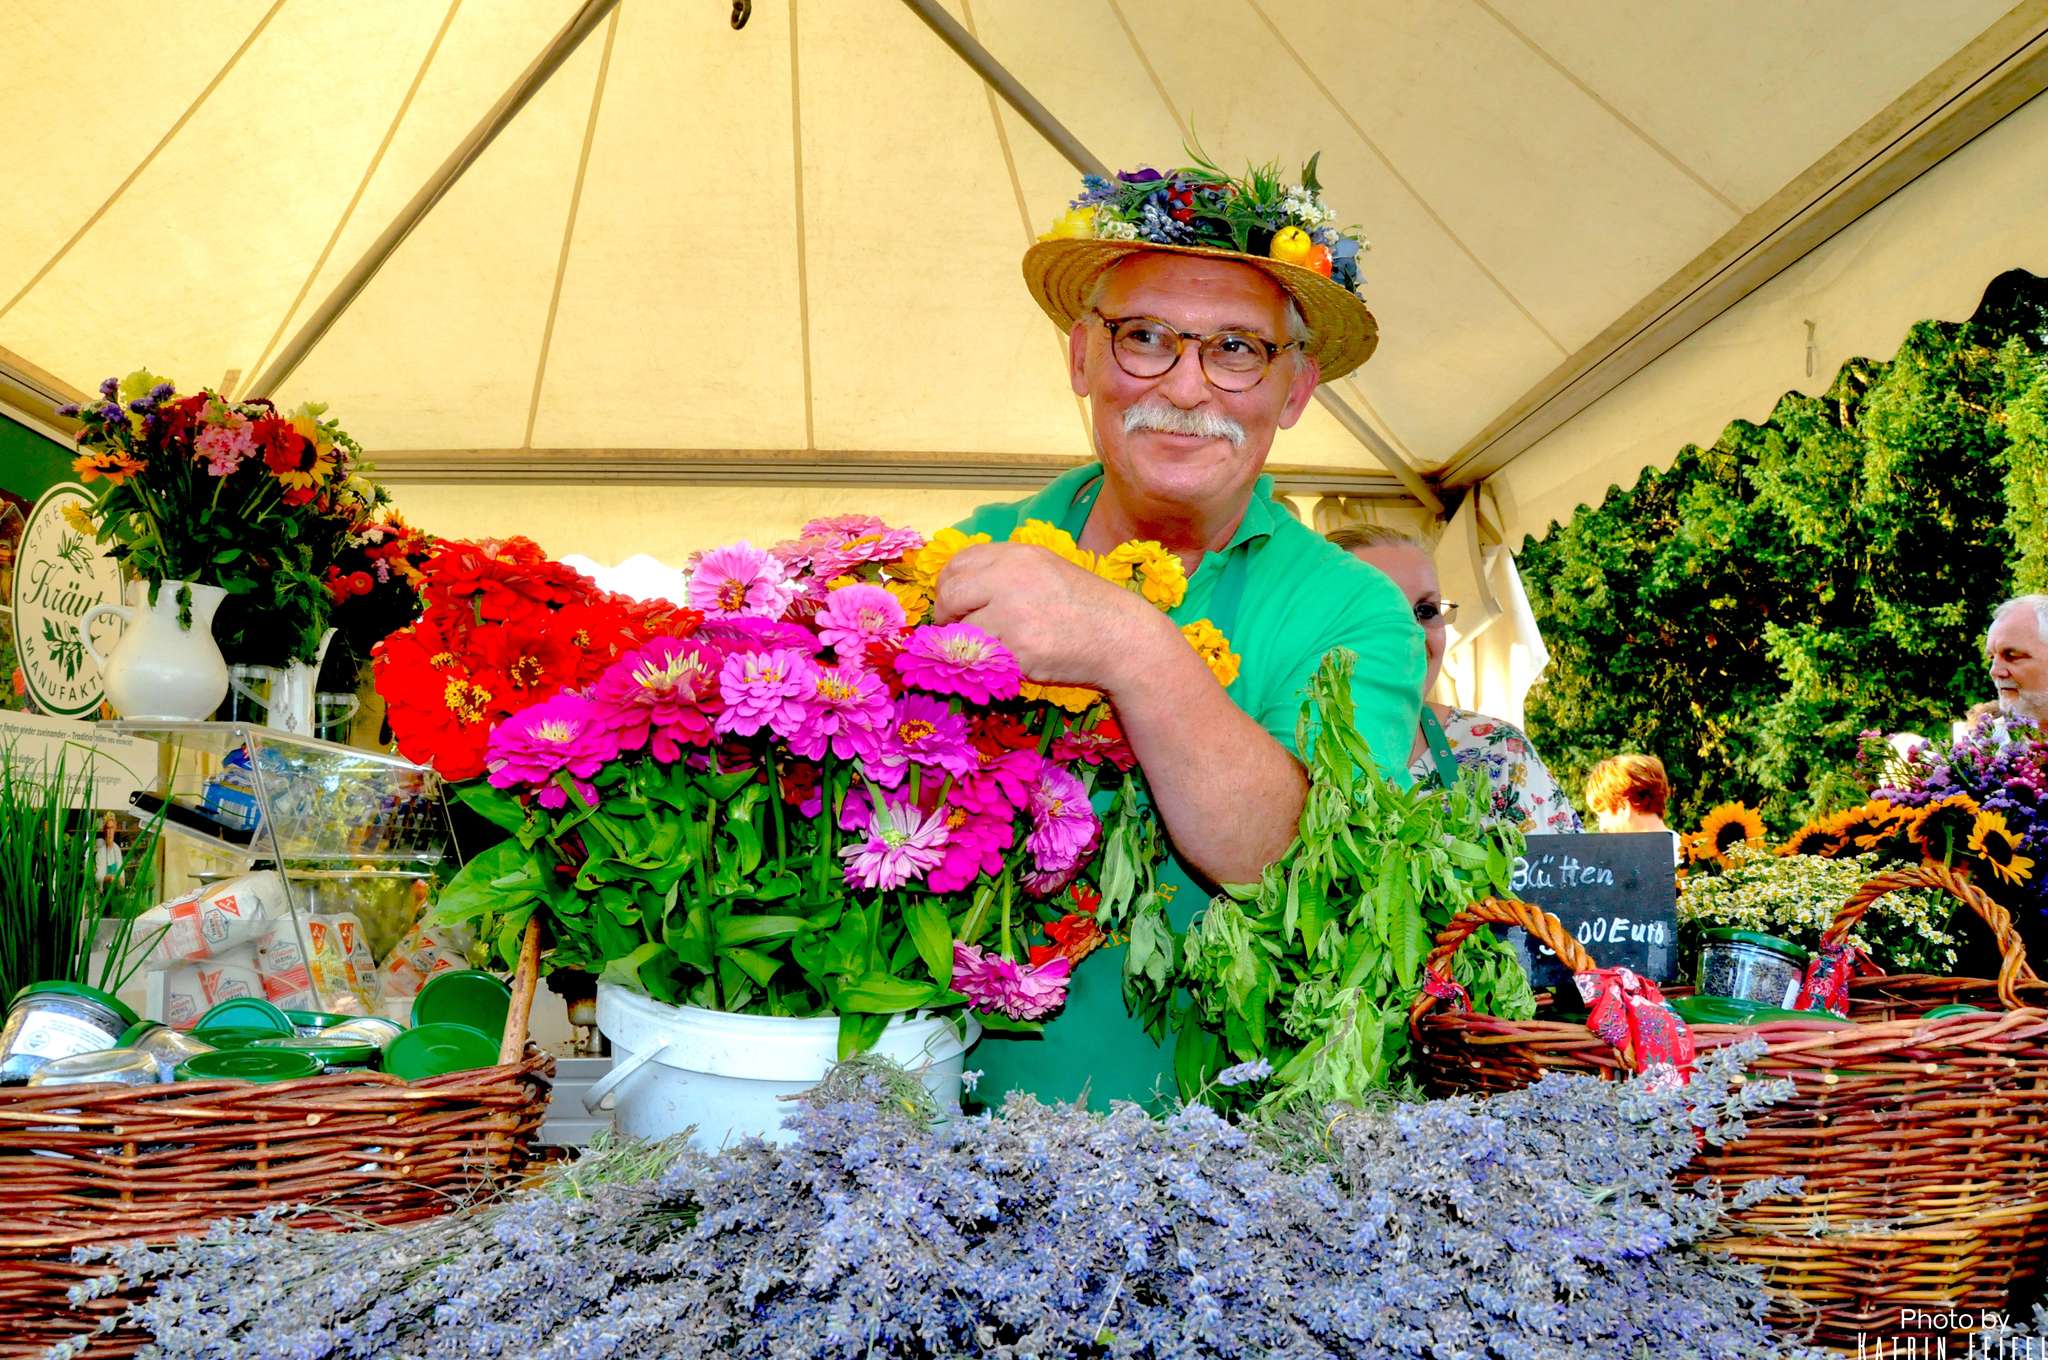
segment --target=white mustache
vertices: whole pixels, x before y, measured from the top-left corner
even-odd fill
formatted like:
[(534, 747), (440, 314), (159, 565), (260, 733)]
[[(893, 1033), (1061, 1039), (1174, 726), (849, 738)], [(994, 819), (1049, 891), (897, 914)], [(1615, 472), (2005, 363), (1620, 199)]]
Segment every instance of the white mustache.
[(1241, 447), (1246, 437), (1245, 429), (1235, 420), (1208, 409), (1185, 410), (1167, 403), (1149, 402), (1128, 408), (1122, 421), (1125, 434), (1144, 431), (1226, 440), (1234, 447)]

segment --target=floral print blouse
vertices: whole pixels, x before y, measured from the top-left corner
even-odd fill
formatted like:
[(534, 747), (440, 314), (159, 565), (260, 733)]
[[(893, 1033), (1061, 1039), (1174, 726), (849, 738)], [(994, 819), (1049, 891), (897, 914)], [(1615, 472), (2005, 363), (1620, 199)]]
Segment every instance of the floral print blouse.
[[(1459, 766), (1483, 769), (1494, 789), (1494, 817), (1516, 826), (1525, 833), (1575, 833), (1583, 830), (1580, 818), (1535, 751), (1524, 733), (1504, 721), (1452, 707), (1442, 719), (1445, 737)], [(1419, 787), (1443, 787), (1427, 748), (1409, 767)]]

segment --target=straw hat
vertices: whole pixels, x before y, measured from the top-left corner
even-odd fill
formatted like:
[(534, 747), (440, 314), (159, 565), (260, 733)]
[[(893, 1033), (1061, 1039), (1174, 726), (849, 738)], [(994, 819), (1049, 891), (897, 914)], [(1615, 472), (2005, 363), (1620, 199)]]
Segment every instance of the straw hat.
[(1378, 325), (1360, 293), (1357, 256), (1365, 247), (1361, 239), (1329, 226), (1332, 216), (1321, 202), (1312, 157), (1297, 184), (1283, 184), (1272, 166), (1256, 168), (1241, 180), (1226, 177), (1209, 165), (1163, 173), (1149, 169), (1121, 172), (1114, 181), (1087, 176), (1082, 195), (1024, 255), (1021, 271), (1034, 299), (1063, 331), (1071, 329), (1087, 310), (1087, 299), (1101, 277), (1123, 259), (1144, 251), (1231, 260), (1258, 268), (1285, 290), (1299, 308), (1313, 337), (1305, 347), (1327, 381), (1354, 370), (1369, 358), (1378, 344)]

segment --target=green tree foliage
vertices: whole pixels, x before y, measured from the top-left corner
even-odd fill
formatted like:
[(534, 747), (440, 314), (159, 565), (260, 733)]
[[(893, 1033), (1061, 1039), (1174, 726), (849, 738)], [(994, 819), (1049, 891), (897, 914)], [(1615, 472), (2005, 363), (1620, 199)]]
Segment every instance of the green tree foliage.
[(1737, 798), (1762, 807), (1780, 829), (1858, 795), (1852, 761), (1862, 729), (1936, 731), (1989, 694), (1979, 648), (1991, 611), (2004, 596), (2048, 585), (2048, 281), (2017, 271), (1997, 279), (1968, 323), (1920, 322), (1890, 361), (1851, 360), (1823, 395), (1786, 394), (1766, 423), (1732, 422), (1711, 447), (1688, 446), (1671, 464), (1522, 549), (1520, 567), (1553, 660), (1529, 700), (1529, 730), (1549, 765), (1575, 791), (1593, 762), (1622, 750), (1659, 754), (1673, 778), (1673, 824), (1693, 824), (1710, 805)]

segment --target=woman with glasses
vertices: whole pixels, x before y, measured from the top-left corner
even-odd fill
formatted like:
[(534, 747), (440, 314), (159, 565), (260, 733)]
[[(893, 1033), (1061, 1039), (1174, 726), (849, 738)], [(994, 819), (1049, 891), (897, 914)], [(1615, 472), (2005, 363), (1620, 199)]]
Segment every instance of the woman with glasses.
[[(1575, 810), (1522, 731), (1502, 720), (1443, 704), (1425, 702), (1410, 754), (1410, 772), (1420, 786), (1447, 787), (1465, 766), (1483, 770), (1492, 786), (1495, 817), (1529, 833), (1579, 832), (1584, 829)], [(1457, 605), (1444, 601), (1430, 550), (1414, 537), (1380, 526), (1341, 529), (1327, 535), (1331, 541), (1388, 576), (1402, 590), (1425, 634), (1427, 666), (1422, 692), (1427, 695), (1441, 674), (1449, 626), (1455, 619)]]

